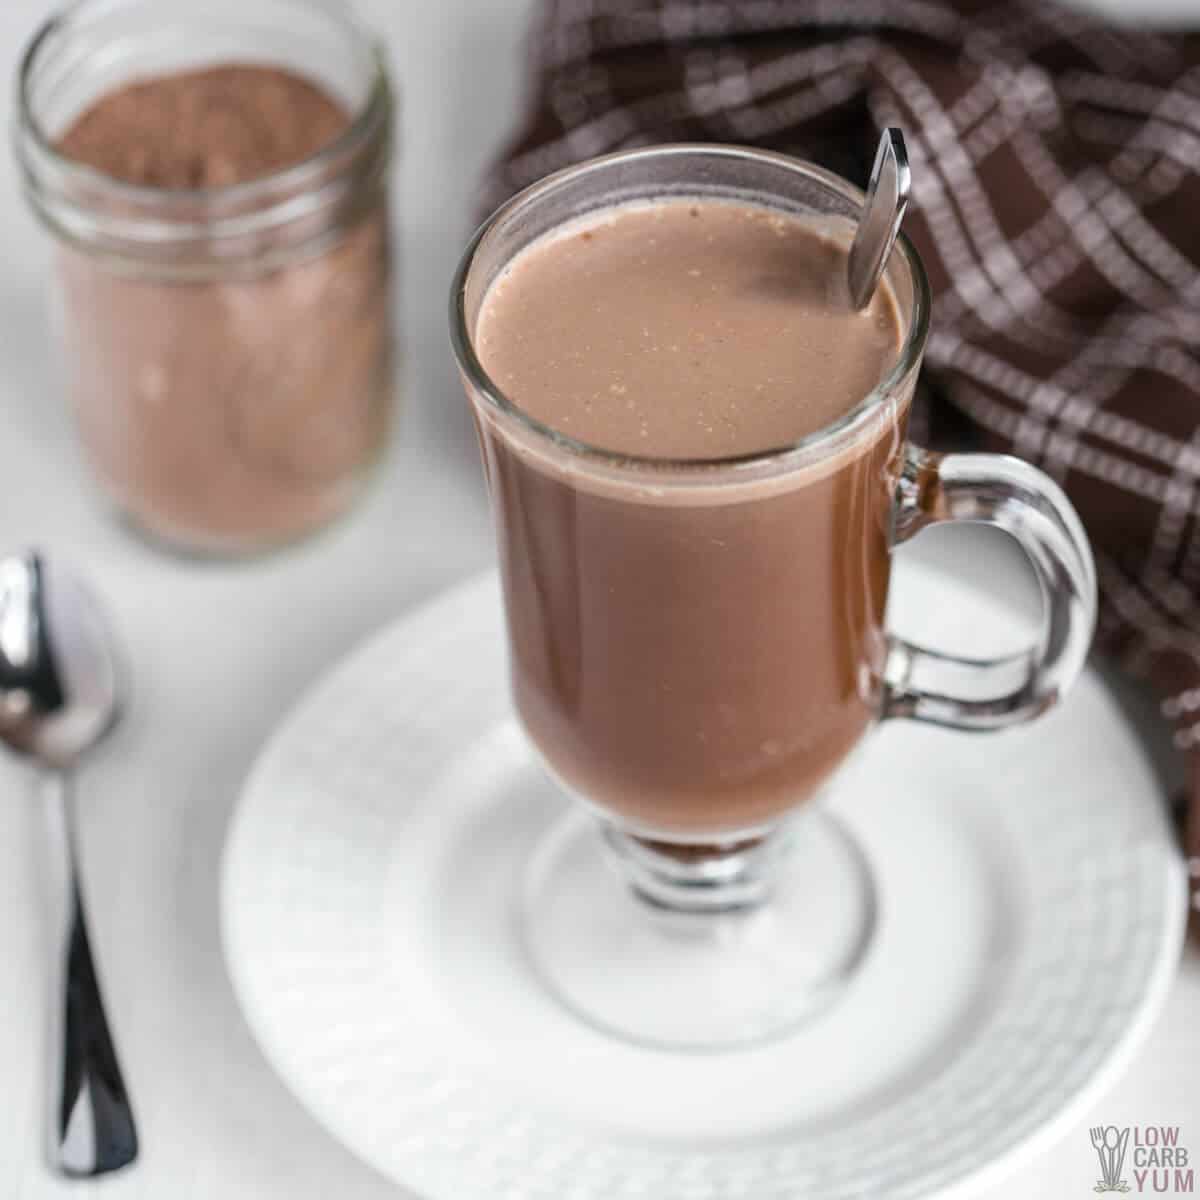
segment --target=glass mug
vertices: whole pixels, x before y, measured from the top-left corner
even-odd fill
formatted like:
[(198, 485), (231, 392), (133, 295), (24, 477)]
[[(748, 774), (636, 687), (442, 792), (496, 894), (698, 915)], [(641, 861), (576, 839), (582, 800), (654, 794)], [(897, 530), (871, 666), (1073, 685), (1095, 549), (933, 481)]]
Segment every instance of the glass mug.
[[(862, 192), (830, 172), (782, 155), (731, 146), (669, 145), (612, 154), (551, 175), (504, 204), (480, 229), (467, 249), (452, 289), (452, 342), (475, 415), (496, 526), (517, 714), (557, 786), (583, 802), (542, 841), (526, 876), (522, 930), (538, 973), (569, 1008), (594, 1024), (643, 1044), (711, 1049), (764, 1039), (794, 1027), (836, 997), (868, 945), (876, 909), (869, 865), (848, 832), (817, 800), (842, 763), (878, 721), (903, 717), (966, 730), (996, 730), (1037, 718), (1066, 692), (1086, 659), (1095, 619), (1095, 568), (1079, 520), (1057, 484), (1023, 461), (989, 454), (933, 455), (906, 442), (907, 415), (930, 324), (930, 296), (923, 267), (911, 243), (901, 235), (886, 271), (901, 319), (903, 346), (887, 378), (835, 423), (793, 445), (728, 460), (672, 461), (610, 453), (579, 442), (523, 413), (484, 371), (474, 345), (475, 325), (489, 285), (524, 246), (582, 214), (623, 202), (661, 197), (723, 198), (808, 216), (848, 242), (863, 204)], [(911, 644), (884, 629), (891, 550), (923, 528), (945, 520), (993, 524), (1013, 534), (1033, 565), (1044, 601), (1043, 627), (1034, 647), (999, 658), (969, 661)]]

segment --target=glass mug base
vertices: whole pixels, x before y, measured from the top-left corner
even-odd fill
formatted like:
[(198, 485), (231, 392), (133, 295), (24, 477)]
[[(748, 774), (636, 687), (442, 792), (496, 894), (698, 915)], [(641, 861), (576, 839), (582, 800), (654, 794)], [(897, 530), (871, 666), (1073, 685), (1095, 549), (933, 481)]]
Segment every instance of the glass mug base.
[[(718, 858), (660, 852), (580, 812), (570, 813), (551, 828), (534, 853), (525, 877), (521, 923), (526, 949), (543, 984), (570, 1012), (602, 1031), (645, 1046), (671, 1050), (720, 1051), (768, 1041), (792, 1031), (826, 1010), (843, 992), (866, 953), (876, 924), (877, 893), (867, 859), (848, 829), (827, 810), (813, 805), (768, 839)], [(719, 861), (719, 876), (708, 870)]]

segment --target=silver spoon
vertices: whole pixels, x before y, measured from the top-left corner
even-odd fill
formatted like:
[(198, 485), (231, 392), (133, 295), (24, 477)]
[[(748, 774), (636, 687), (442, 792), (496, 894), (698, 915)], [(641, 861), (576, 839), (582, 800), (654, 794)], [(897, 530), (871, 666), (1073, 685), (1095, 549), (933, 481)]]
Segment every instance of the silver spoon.
[(82, 757), (113, 727), (118, 716), (118, 671), (110, 636), (93, 599), (72, 575), (33, 552), (0, 558), (0, 741), (41, 766), (50, 828), (58, 861), (65, 869), (58, 888), (60, 943), (55, 948), (55, 966), (66, 975), (55, 995), (54, 1079), (57, 1083), (52, 1111), (49, 1152), (52, 1167), (71, 1178), (101, 1175), (133, 1163), (139, 1150), (134, 1118), (106, 1019), (91, 953), (79, 884), (69, 774)]
[(869, 180), (864, 208), (848, 257), (848, 282), (852, 307), (861, 311), (868, 305), (877, 287), (901, 224), (910, 192), (910, 174), (903, 136), (898, 128), (888, 127), (882, 133)]

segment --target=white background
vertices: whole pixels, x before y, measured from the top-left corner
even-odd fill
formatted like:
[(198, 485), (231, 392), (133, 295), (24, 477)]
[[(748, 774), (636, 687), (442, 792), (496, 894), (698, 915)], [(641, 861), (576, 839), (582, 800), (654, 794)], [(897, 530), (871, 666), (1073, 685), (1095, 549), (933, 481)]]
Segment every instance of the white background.
[[(474, 214), (474, 187), (517, 113), (525, 0), (377, 0), (366, 11), (385, 36), (403, 100), (403, 150), (395, 206), (403, 250), (404, 409), (398, 438), (367, 500), (352, 517), (304, 548), (249, 565), (181, 563), (151, 552), (108, 519), (90, 493), (56, 383), (44, 314), (47, 246), (21, 202), (10, 154), (0, 153), (0, 548), (41, 543), (84, 567), (107, 600), (137, 672), (130, 717), (81, 778), (83, 863), (96, 950), (140, 1122), (144, 1156), (135, 1171), (99, 1186), (60, 1183), (45, 1174), (41, 1159), (45, 934), (38, 897), (39, 816), (21, 769), (0, 766), (0, 1200), (101, 1194), (111, 1200), (274, 1197), (370, 1200), (399, 1193), (330, 1139), (285, 1091), (257, 1052), (236, 1007), (222, 962), (217, 923), (218, 866), (226, 822), (256, 748), (298, 692), (363, 635), (491, 559), (490, 534), (469, 424), (445, 344), (444, 309), (449, 276)], [(1182, 1141), (1200, 1156), (1200, 970), (1193, 954), (1152, 1037), (1127, 1075), (1062, 1144), (991, 1195), (1057, 1199), (1089, 1194), (1097, 1169), (1086, 1125), (1159, 1122), (1182, 1125)], [(44, 0), (0, 2), (0, 75), (11, 80), (17, 53), (48, 8)], [(1, 117), (9, 124), (11, 88), (5, 88)]]

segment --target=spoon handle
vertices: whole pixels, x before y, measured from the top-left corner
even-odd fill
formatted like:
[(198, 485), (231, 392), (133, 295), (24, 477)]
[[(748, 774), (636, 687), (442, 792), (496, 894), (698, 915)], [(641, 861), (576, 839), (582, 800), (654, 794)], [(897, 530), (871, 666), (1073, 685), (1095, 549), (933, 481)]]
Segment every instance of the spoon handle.
[(848, 280), (851, 302), (855, 310), (862, 310), (868, 305), (878, 285), (903, 219), (911, 187), (911, 178), (904, 138), (900, 129), (888, 126), (881, 135), (866, 192), (864, 207), (848, 258)]
[(59, 977), (51, 996), (55, 1017), (51, 1046), (53, 1056), (51, 1081), (55, 1085), (49, 1144), (50, 1166), (64, 1176), (79, 1178), (103, 1175), (132, 1163), (138, 1155), (138, 1140), (133, 1113), (111, 1036), (92, 957), (78, 875), (68, 781), (62, 774), (53, 774), (44, 779), (45, 804), (54, 852), (66, 873), (59, 886), (60, 900), (61, 957), (58, 961)]

